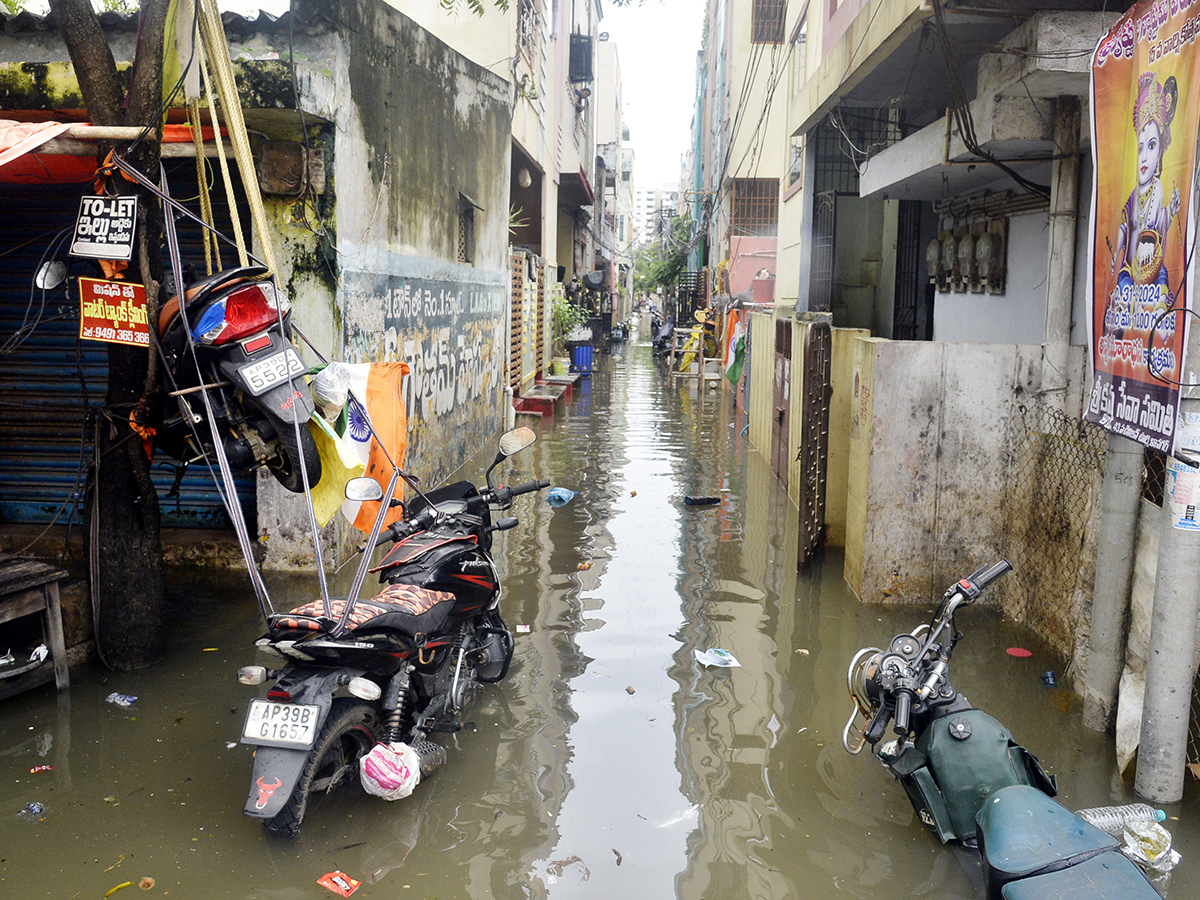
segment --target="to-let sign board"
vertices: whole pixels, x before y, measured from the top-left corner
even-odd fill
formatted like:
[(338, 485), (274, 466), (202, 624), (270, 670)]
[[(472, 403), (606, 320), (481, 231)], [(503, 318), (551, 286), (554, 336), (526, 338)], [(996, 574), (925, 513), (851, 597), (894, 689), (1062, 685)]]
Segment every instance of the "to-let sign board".
[(147, 347), (149, 343), (145, 289), (139, 284), (80, 277), (79, 281), (80, 295), (80, 338)]
[(98, 259), (121, 260), (131, 260), (137, 208), (137, 196), (85, 196), (81, 198), (80, 208), (69, 253), (74, 256)]

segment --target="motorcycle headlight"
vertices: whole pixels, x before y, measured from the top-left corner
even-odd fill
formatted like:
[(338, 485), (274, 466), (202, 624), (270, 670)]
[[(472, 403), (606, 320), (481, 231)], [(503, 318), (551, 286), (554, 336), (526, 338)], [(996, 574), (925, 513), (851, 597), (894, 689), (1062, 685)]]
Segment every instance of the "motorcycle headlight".
[(877, 671), (882, 652), (879, 648), (870, 647), (860, 650), (853, 658), (847, 671), (847, 684), (849, 692), (860, 712), (868, 719), (872, 718), (879, 707), (879, 702), (871, 688), (872, 681)]

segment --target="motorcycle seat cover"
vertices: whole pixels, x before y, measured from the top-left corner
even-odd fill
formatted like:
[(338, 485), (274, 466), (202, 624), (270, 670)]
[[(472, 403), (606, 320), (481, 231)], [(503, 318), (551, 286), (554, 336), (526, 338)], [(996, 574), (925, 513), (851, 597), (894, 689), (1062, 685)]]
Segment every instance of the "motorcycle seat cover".
[(1072, 900), (1079, 897), (1086, 897), (1090, 900), (1160, 900), (1159, 895), (1133, 862), (1119, 852), (1109, 850), (1068, 868), (1006, 883), (1001, 892), (1001, 900)]
[(1120, 845), (1116, 838), (1093, 826), (1032, 786), (1012, 785), (996, 791), (982, 807), (977, 816), (980, 850), (989, 898), (999, 898), (1004, 887), (1014, 881), (1073, 867), (1093, 857), (1115, 850)]
[[(410, 636), (420, 633), (430, 634), (439, 631), (445, 624), (456, 599), (453, 594), (405, 584), (390, 584), (376, 596), (368, 600), (360, 600), (354, 604), (348, 623), (350, 631), (386, 629), (400, 631)], [(324, 617), (324, 607), (319, 599), (297, 608), (276, 620), (276, 627), (288, 630), (317, 631), (322, 629), (321, 621)], [(339, 619), (344, 611), (346, 601), (339, 599), (330, 601), (334, 620)]]

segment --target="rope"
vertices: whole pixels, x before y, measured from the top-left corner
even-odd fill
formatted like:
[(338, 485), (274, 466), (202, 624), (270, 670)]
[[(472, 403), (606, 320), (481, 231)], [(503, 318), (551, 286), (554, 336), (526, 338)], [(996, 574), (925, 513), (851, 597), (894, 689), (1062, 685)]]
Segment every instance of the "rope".
[[(196, 157), (201, 217), (211, 225), (215, 224), (210, 193), (208, 187), (207, 168), (202, 130), (202, 121), (198, 98), (192, 98), (189, 102), (189, 123), (192, 130), (193, 142), (196, 149)], [(214, 271), (213, 261), (215, 256), (216, 271), (223, 269), (219, 247), (208, 231), (202, 230), (207, 275), (212, 275)], [(220, 135), (218, 131), (214, 137), (220, 144)]]
[[(237, 247), (240, 265), (244, 267), (249, 264), (239, 212), (233, 191), (229, 168), (224, 149), (224, 143), (220, 137), (220, 126), (216, 109), (217, 96), (213, 91), (207, 64), (207, 55), (202, 46), (198, 55), (206, 93), (209, 98), (209, 111), (215, 138), (219, 163), (226, 192), (232, 225)], [(230, 118), (228, 105), (221, 103), (228, 122)], [(268, 268), (274, 269), (272, 261), (267, 261)], [(240, 105), (235, 105), (235, 109), (240, 115)], [(264, 240), (264, 248), (269, 248), (269, 242)]]
[[(269, 232), (266, 213), (259, 188), (224, 30), (216, 0), (200, 0), (201, 15), (200, 20), (203, 42), (212, 60), (214, 75), (239, 169), (243, 177), (243, 186), (251, 211), (251, 216), (260, 241), (264, 261), (272, 274), (278, 273)], [(218, 133), (217, 148), (222, 146)]]

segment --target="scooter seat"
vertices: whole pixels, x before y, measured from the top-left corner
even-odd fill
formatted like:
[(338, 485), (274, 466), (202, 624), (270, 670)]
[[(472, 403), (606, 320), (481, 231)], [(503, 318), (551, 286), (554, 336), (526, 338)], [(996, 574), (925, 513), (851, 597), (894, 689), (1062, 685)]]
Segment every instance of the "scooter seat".
[[(388, 585), (377, 597), (355, 603), (348, 621), (350, 631), (383, 630), (395, 630), (412, 637), (419, 633), (432, 634), (441, 630), (449, 617), (455, 598), (451, 592), (431, 590), (407, 584)], [(324, 630), (329, 621), (325, 616), (323, 603), (318, 600), (301, 606), (278, 618), (272, 624), (272, 630), (312, 632)], [(345, 600), (331, 600), (333, 622), (339, 620), (345, 609)]]
[(1012, 785), (996, 791), (982, 807), (977, 816), (979, 847), (989, 900), (1000, 900), (1008, 883), (1074, 867), (1089, 859), (1116, 849), (1119, 845), (1117, 839), (1083, 820), (1034, 787), (1023, 785)]
[(1073, 900), (1073, 898), (1086, 897), (1090, 900), (1161, 900), (1158, 893), (1133, 862), (1119, 852), (1107, 851), (1065, 869), (1007, 883), (1001, 891), (1001, 900)]

